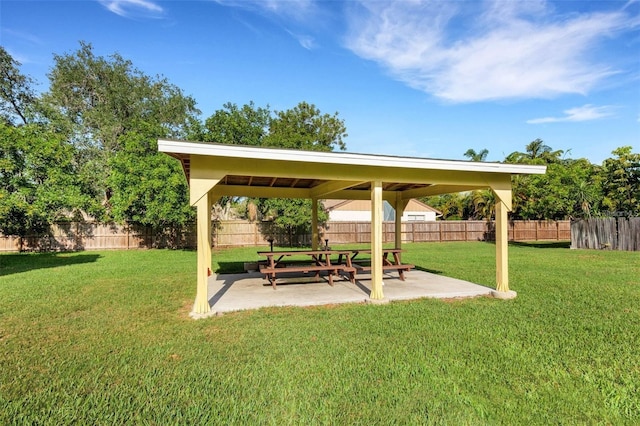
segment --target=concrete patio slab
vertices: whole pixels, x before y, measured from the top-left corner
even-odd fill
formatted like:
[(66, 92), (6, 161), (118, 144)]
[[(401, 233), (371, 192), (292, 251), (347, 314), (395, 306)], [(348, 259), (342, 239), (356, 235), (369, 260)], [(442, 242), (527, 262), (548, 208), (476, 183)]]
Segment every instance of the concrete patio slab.
[[(276, 291), (260, 272), (217, 275), (209, 277), (208, 292), (212, 315), (228, 312), (278, 306), (305, 306), (369, 302), (371, 275), (358, 274), (355, 284), (350, 282), (344, 277), (334, 278), (334, 287), (329, 286), (326, 277), (321, 277), (317, 283), (313, 276), (305, 277), (297, 276), (278, 278)], [(397, 273), (384, 274), (384, 289), (385, 301), (406, 300), (425, 298), (459, 298), (491, 295), (493, 289), (465, 281), (418, 270), (413, 270), (405, 274), (406, 280), (401, 282)]]

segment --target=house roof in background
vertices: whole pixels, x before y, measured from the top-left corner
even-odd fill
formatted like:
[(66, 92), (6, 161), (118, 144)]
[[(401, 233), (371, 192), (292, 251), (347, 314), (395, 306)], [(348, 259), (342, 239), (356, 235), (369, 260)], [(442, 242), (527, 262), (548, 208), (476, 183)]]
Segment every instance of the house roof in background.
[[(343, 199), (341, 200), (324, 200), (323, 204), (328, 211), (339, 210), (370, 211), (370, 200), (357, 200)], [(416, 199), (410, 199), (405, 209), (405, 212), (414, 211), (427, 211), (436, 213), (438, 215), (442, 214), (440, 211)]]

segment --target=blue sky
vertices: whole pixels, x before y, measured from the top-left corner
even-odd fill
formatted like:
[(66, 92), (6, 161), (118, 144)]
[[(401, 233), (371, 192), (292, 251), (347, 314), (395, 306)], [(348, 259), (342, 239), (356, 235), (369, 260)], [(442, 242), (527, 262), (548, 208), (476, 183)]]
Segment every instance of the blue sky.
[(640, 147), (640, 1), (544, 1), (528, 0), (367, 2), (248, 0), (172, 1), (141, 0), (61, 1), (1, 0), (0, 5), (0, 44), (22, 64), (22, 72), (38, 80), (40, 90), (46, 90), (54, 54), (75, 53), (81, 40), (92, 44), (97, 55), (120, 54), (149, 76), (161, 75), (196, 99), (204, 119), (228, 101), (241, 105), (250, 102), (277, 110), (290, 109), (302, 101), (315, 104), (323, 113), (339, 113), (350, 134), (345, 140), (349, 152), (402, 155), (463, 160), (466, 149), (489, 149), (489, 161), (500, 161), (512, 151), (523, 151), (526, 144), (538, 137), (554, 149), (570, 150), (568, 158), (586, 158), (599, 165), (617, 147), (630, 144), (637, 153)]

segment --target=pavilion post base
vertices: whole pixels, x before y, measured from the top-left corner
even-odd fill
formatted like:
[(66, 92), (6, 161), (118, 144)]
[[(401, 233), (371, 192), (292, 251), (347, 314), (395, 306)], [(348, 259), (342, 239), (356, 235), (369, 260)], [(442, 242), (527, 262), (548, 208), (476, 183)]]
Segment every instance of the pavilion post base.
[(491, 293), (492, 297), (499, 299), (506, 300), (513, 299), (517, 297), (517, 292), (513, 291), (514, 290), (502, 291), (492, 290)]

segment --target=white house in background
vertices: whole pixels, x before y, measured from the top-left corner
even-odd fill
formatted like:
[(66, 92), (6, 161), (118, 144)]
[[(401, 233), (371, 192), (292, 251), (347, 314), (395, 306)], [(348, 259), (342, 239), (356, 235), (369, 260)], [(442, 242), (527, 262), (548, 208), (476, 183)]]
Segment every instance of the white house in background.
[[(367, 222), (371, 220), (371, 200), (324, 200), (323, 204), (329, 215), (329, 221), (352, 221)], [(402, 222), (413, 221), (435, 221), (437, 217), (442, 216), (441, 212), (415, 199), (411, 199), (408, 203), (404, 211), (402, 218)], [(395, 221), (395, 211), (391, 205), (385, 200), (383, 204), (384, 212), (383, 221)]]

